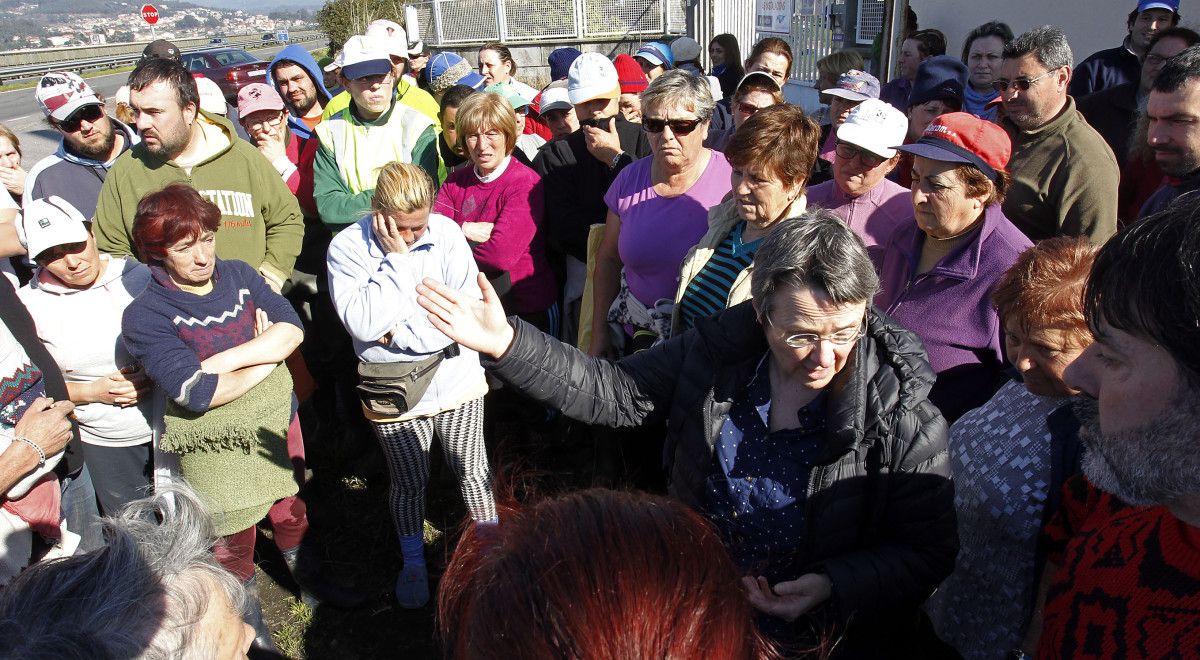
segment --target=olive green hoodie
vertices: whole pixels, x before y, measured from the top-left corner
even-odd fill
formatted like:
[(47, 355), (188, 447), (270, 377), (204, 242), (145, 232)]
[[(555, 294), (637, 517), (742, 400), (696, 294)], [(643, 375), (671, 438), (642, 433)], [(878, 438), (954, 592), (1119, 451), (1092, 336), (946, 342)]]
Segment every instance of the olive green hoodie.
[(101, 189), (93, 226), (99, 251), (117, 255), (134, 255), (132, 230), (137, 207), (143, 196), (176, 182), (186, 183), (220, 208), (222, 215), (217, 237), (217, 255), (220, 259), (245, 261), (278, 286), (290, 276), (301, 247), (304, 231), (302, 213), (297, 201), (272, 165), (254, 146), (237, 137), (234, 127), (227, 119), (201, 111), (198, 119), (210, 133), (224, 134), (223, 148), (191, 167), (190, 173), (173, 161), (164, 160), (147, 152), (144, 142), (127, 151), (114, 164)]

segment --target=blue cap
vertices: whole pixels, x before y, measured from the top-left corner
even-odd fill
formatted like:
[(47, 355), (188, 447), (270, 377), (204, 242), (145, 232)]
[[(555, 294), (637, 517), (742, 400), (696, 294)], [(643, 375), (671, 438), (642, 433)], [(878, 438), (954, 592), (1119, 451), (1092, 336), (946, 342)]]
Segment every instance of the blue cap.
[(641, 58), (654, 65), (662, 66), (666, 69), (671, 69), (674, 65), (674, 55), (669, 45), (661, 42), (648, 42), (639, 48), (633, 56), (637, 58)]
[(1178, 14), (1179, 0), (1140, 0), (1136, 9), (1137, 13), (1153, 9), (1164, 9)]
[(908, 100), (908, 108), (934, 100), (953, 101), (961, 108), (968, 76), (968, 69), (958, 58), (944, 55), (927, 58), (919, 65)]
[(574, 48), (568, 47), (565, 47), (556, 49), (550, 53), (547, 60), (550, 68), (551, 81), (561, 80), (567, 78), (571, 64), (581, 55), (580, 51)]
[(482, 90), (486, 83), (484, 77), (475, 71), (465, 59), (453, 53), (443, 52), (435, 54), (431, 57), (422, 73), (430, 92), (434, 94), (442, 93), (455, 85), (464, 85), (472, 88), (477, 91)]

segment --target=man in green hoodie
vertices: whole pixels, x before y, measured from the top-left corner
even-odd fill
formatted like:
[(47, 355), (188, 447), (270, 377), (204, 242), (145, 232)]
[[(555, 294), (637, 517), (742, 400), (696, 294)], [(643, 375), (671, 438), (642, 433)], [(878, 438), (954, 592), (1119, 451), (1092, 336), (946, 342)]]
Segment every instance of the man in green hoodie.
[(222, 220), (217, 236), (217, 257), (244, 261), (255, 267), (275, 290), (279, 290), (291, 273), (303, 239), (304, 227), (300, 206), (273, 167), (251, 144), (237, 138), (234, 126), (224, 118), (200, 110), (196, 82), (179, 61), (167, 59), (147, 59), (130, 76), (131, 103), (136, 115), (136, 126), (144, 141), (121, 156), (112, 168), (100, 192), (93, 228), (100, 251), (117, 255), (133, 255), (132, 226), (141, 197), (176, 182), (187, 183), (222, 210)]

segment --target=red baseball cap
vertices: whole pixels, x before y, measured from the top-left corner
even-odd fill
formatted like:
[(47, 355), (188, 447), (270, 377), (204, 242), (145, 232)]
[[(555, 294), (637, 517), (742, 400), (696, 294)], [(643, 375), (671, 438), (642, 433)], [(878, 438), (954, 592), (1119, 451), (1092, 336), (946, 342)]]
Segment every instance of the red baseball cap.
[(1006, 168), (1011, 155), (1011, 141), (1004, 129), (994, 123), (964, 112), (955, 112), (942, 115), (933, 120), (915, 143), (895, 147), (897, 150), (943, 162), (955, 162), (973, 165), (994, 181), (998, 177), (997, 172)]

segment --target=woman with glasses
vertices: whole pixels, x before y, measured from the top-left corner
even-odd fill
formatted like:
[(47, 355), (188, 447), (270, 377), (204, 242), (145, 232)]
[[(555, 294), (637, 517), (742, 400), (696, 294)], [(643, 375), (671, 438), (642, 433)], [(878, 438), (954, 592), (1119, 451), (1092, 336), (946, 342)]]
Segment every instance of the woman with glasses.
[(298, 201), (306, 217), (317, 218), (318, 214), (313, 196), (313, 164), (319, 144), (317, 140), (302, 140), (292, 133), (286, 121), (287, 111), (283, 99), (272, 86), (262, 83), (253, 83), (239, 90), (237, 100), (238, 120), (251, 140), (275, 168)]
[(913, 155), (911, 197), (916, 221), (896, 229), (886, 247), (880, 267), (882, 287), (874, 303), (922, 339), (938, 379), (929, 397), (950, 422), (987, 401), (1001, 384), (1004, 361), (1001, 321), (989, 298), (994, 286), (1031, 242), (1006, 217), (1000, 207), (1011, 179), (1005, 169), (1012, 151), (1008, 134), (996, 124), (959, 111), (935, 119), (916, 142), (896, 149)]
[(773, 77), (763, 72), (752, 72), (745, 75), (737, 85), (729, 102), (733, 125), (724, 131), (710, 135), (707, 146), (723, 153), (734, 133), (744, 122), (757, 112), (769, 107), (784, 104), (785, 100), (780, 87)]
[(417, 289), (436, 326), (462, 345), (479, 351), (485, 367), (513, 388), (580, 421), (627, 429), (651, 419), (666, 419), (668, 493), (713, 521), (744, 576), (743, 586), (760, 612), (759, 625), (778, 640), (812, 644), (798, 637), (836, 628), (845, 657), (919, 657), (919, 606), (952, 569), (957, 548), (944, 420), (925, 398), (934, 378), (918, 339), (870, 306), (879, 281), (861, 242), (840, 218), (825, 210), (810, 210), (800, 217), (781, 220), (756, 253), (750, 300), (715, 317), (701, 318), (691, 330), (616, 364), (588, 356), (515, 319), (506, 320), (494, 292), (481, 279), (482, 301), (428, 279)]
[(809, 204), (830, 209), (844, 220), (864, 242), (875, 263), (881, 260), (883, 247), (897, 227), (911, 222), (913, 214), (909, 191), (887, 178), (900, 161), (901, 155), (892, 147), (903, 141), (907, 125), (905, 115), (891, 105), (877, 99), (867, 99), (859, 103), (834, 131), (835, 147), (832, 169), (833, 179), (813, 186), (807, 192)]
[(605, 233), (595, 261), (590, 355), (621, 355), (645, 348), (669, 337), (677, 280), (684, 255), (706, 234), (708, 210), (717, 205), (730, 190), (731, 168), (724, 155), (703, 146), (715, 104), (706, 79), (680, 71), (669, 71), (656, 78), (642, 94), (642, 128), (647, 134), (652, 154), (622, 169), (604, 197), (608, 210)]
[(781, 105), (766, 108), (751, 115), (732, 137), (724, 153), (732, 168), (731, 178), (732, 198), (710, 209), (708, 218), (709, 230), (685, 257), (676, 294), (671, 335), (693, 327), (698, 319), (714, 315), (731, 306), (749, 299), (754, 256), (766, 237), (783, 219), (800, 216), (806, 208), (805, 185), (816, 156), (819, 127), (797, 106)]

